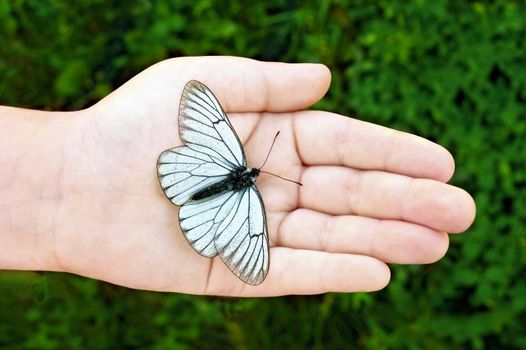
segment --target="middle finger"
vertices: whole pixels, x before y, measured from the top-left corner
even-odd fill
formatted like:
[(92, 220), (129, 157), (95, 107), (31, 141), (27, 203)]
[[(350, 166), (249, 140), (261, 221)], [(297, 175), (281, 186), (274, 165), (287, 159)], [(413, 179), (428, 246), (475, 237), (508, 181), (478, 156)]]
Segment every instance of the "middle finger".
[(474, 203), (471, 198), (464, 190), (435, 180), (412, 178), (407, 176), (377, 171), (365, 171), (335, 166), (314, 166), (305, 168), (301, 180), (304, 186), (300, 190), (300, 207), (311, 209), (335, 215), (349, 214), (358, 215), (381, 219), (394, 219), (412, 222), (446, 232), (461, 232), (467, 228), (472, 220)]

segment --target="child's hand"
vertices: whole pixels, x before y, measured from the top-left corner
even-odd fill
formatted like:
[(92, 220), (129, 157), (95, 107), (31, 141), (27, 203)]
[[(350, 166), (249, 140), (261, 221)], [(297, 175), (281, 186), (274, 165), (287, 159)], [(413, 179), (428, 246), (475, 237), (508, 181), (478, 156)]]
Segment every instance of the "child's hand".
[[(475, 208), (472, 198), (464, 190), (445, 184), (454, 172), (454, 161), (447, 150), (423, 138), (322, 111), (301, 111), (321, 98), (329, 87), (330, 73), (323, 65), (268, 63), (233, 57), (202, 57), (167, 60), (149, 68), (94, 106), (79, 112), (70, 126), (64, 156), (65, 164), (60, 182), (62, 196), (56, 205), (54, 232), (56, 269), (70, 272), (134, 288), (201, 294), (237, 296), (266, 296), (288, 294), (309, 294), (333, 291), (345, 292), (378, 290), (388, 285), (390, 273), (386, 263), (412, 264), (431, 263), (441, 258), (448, 249), (448, 234), (465, 231), (474, 220)], [(180, 145), (177, 122), (180, 96), (186, 82), (193, 79), (205, 82), (220, 100), (244, 145), (250, 167), (261, 166), (276, 132), (281, 132), (264, 170), (302, 182), (303, 187), (263, 174), (258, 179), (257, 184), (266, 206), (270, 244), (270, 269), (266, 280), (257, 287), (246, 285), (232, 274), (219, 258), (210, 259), (199, 256), (187, 242), (179, 229), (178, 208), (165, 199), (155, 174), (157, 157), (163, 150)]]

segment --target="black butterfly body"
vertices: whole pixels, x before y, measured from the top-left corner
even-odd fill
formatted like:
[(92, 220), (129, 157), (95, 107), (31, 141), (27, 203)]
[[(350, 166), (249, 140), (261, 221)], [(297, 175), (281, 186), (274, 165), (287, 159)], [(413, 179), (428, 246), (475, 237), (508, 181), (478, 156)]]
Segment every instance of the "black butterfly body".
[(221, 193), (225, 191), (240, 191), (254, 185), (257, 176), (259, 176), (260, 170), (256, 168), (249, 168), (240, 166), (231, 171), (228, 175), (226, 179), (206, 187), (192, 195), (191, 200), (198, 200), (213, 196), (213, 195)]

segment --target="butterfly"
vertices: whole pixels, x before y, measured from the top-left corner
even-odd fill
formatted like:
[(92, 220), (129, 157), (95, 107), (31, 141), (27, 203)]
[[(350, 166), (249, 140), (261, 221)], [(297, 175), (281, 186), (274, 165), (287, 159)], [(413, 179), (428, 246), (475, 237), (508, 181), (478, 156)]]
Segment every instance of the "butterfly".
[(157, 167), (159, 182), (166, 197), (174, 204), (180, 206), (179, 215), (180, 227), (189, 244), (202, 256), (211, 257), (218, 255), (230, 270), (243, 281), (251, 285), (257, 285), (263, 282), (269, 270), (269, 249), (267, 224), (264, 204), (255, 182), (261, 168), (248, 168), (245, 154), (241, 143), (231, 123), (217, 99), (208, 87), (198, 81), (192, 80), (187, 83), (182, 94), (179, 111), (179, 133), (184, 145), (163, 151), (158, 158)]

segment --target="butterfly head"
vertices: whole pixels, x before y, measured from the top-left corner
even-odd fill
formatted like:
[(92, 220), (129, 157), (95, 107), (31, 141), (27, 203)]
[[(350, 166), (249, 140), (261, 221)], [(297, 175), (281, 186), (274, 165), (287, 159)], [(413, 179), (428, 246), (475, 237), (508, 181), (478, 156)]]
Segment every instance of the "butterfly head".
[(260, 173), (260, 169), (256, 168), (251, 168), (246, 170), (248, 171), (248, 172), (253, 181), (254, 183), (256, 178)]

